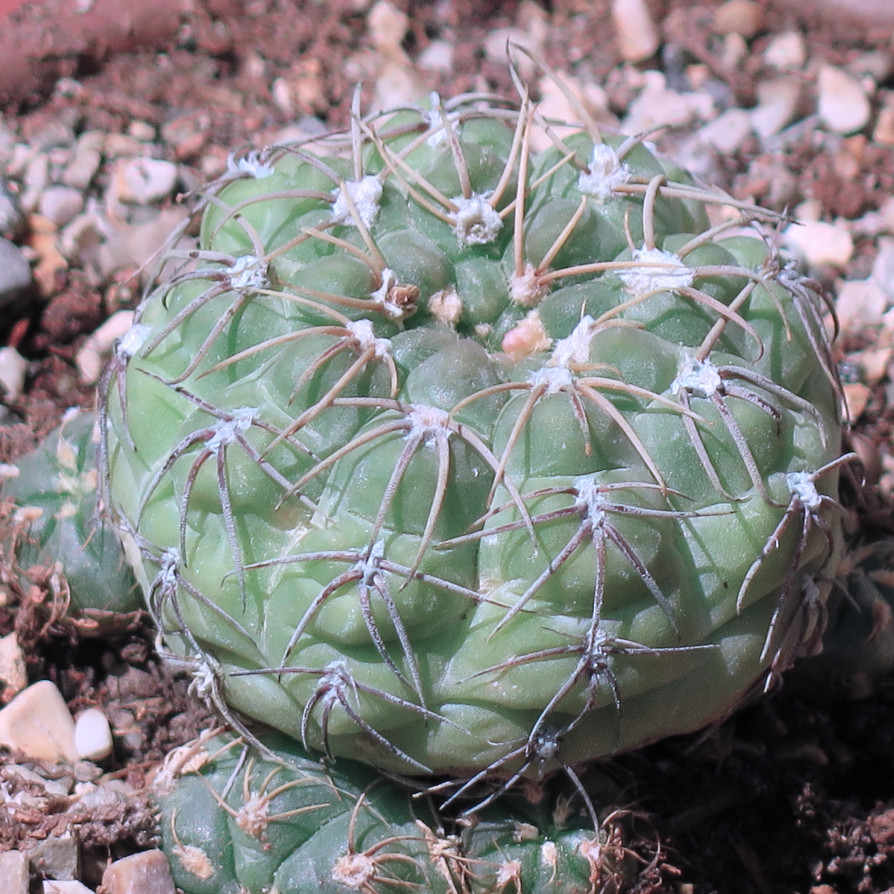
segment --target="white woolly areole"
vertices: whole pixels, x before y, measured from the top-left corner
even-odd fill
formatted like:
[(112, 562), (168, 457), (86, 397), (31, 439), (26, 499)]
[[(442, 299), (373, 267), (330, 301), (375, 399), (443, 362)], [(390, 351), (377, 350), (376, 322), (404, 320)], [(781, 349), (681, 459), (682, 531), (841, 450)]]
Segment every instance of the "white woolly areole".
[(533, 265), (528, 263), (521, 275), (513, 275), (510, 282), (510, 298), (514, 303), (523, 307), (536, 307), (549, 292), (549, 287), (541, 282), (538, 274)]
[(337, 658), (325, 665), (317, 683), (316, 691), (321, 694), (323, 704), (337, 701), (339, 696), (350, 690), (356, 697), (357, 690), (352, 671), (346, 660), (342, 658)]
[(569, 368), (574, 365), (581, 365), (589, 362), (591, 342), (595, 331), (594, 320), (590, 314), (583, 316), (570, 335), (557, 342), (550, 361), (550, 366)]
[(593, 197), (600, 202), (604, 202), (612, 197), (616, 188), (628, 182), (632, 176), (632, 170), (622, 162), (615, 149), (603, 143), (594, 145), (589, 168), (580, 174), (577, 185), (580, 192)]
[(696, 277), (694, 271), (683, 263), (679, 255), (656, 248), (647, 248), (633, 250), (633, 261), (644, 265), (619, 271), (618, 275), (629, 291), (639, 298), (658, 291), (680, 289), (690, 286)]
[(435, 433), (443, 430), (449, 437), (450, 432), (449, 425), (450, 418), (449, 413), (439, 408), (428, 405), (412, 405), (406, 416), (412, 426), (407, 434), (408, 438)]
[(251, 425), (254, 417), (258, 412), (257, 408), (241, 408), (234, 411), (231, 419), (219, 421), (214, 427), (214, 433), (205, 446), (213, 453), (217, 453), (221, 448), (233, 442), (239, 433), (246, 431)]
[(155, 579), (155, 584), (165, 591), (169, 591), (177, 587), (177, 571), (181, 561), (181, 555), (179, 550), (175, 548), (169, 548), (162, 553), (159, 559), (160, 567)]
[(252, 150), (238, 158), (232, 152), (227, 158), (227, 175), (232, 176), (242, 176), (247, 175), (257, 179), (262, 179), (272, 175), (275, 168), (268, 162), (263, 160), (258, 150)]
[(546, 386), (548, 394), (553, 394), (565, 388), (573, 386), (575, 379), (572, 368), (589, 363), (591, 341), (596, 330), (592, 316), (584, 315), (570, 335), (556, 342), (548, 364), (530, 375), (528, 381), (534, 387)]
[(462, 245), (482, 245), (492, 243), (499, 233), (503, 225), (500, 216), (488, 201), (488, 195), (473, 193), (469, 198), (461, 196), (451, 199), (458, 209), (450, 216), (454, 232)]
[(506, 890), (510, 884), (517, 886), (521, 877), (522, 865), (519, 860), (507, 860), (499, 865), (495, 880), (495, 883), (499, 886), (499, 890)]
[(449, 422), (449, 413), (439, 408), (429, 405), (412, 405), (408, 417), (415, 429), (425, 430), (446, 429)]
[(268, 266), (266, 261), (253, 255), (245, 255), (233, 260), (228, 276), (230, 287), (234, 289), (256, 289), (265, 287), (267, 283), (267, 274)]
[(670, 389), (672, 394), (676, 395), (684, 391), (701, 398), (708, 398), (722, 390), (722, 378), (716, 366), (706, 360), (702, 361), (688, 355), (681, 365), (677, 376), (671, 384)]
[(571, 387), (574, 383), (574, 377), (571, 371), (566, 367), (558, 367), (546, 366), (531, 373), (527, 381), (535, 388), (546, 386), (547, 394), (554, 394), (565, 388)]
[(361, 350), (372, 348), (376, 357), (381, 358), (390, 353), (391, 343), (387, 338), (376, 337), (372, 322), (366, 318), (354, 321), (348, 321), (345, 327), (357, 342)]
[(380, 201), (383, 190), (382, 184), (375, 175), (367, 175), (358, 181), (350, 181), (345, 183), (344, 190), (340, 187), (333, 192), (332, 213), (332, 219), (335, 224), (350, 226), (356, 226), (357, 222), (343, 191), (346, 191), (363, 225), (368, 228), (373, 224), (380, 208)]
[(379, 566), (385, 554), (385, 545), (384, 540), (379, 540), (369, 548), (368, 552), (353, 565), (354, 569), (359, 572), (364, 580), (368, 580), (381, 570)]
[(143, 324), (136, 323), (131, 326), (119, 341), (116, 348), (116, 353), (120, 356), (127, 357), (131, 357), (142, 347), (149, 335), (151, 328)]
[(575, 508), (586, 513), (588, 519), (598, 528), (603, 522), (606, 516), (606, 499), (594, 477), (590, 475), (577, 478), (574, 484), (578, 494), (575, 503)]
[(785, 481), (793, 497), (797, 498), (806, 509), (813, 511), (819, 508), (822, 503), (822, 498), (813, 481), (810, 473), (801, 471), (799, 472), (791, 472), (785, 475)]
[(444, 148), (448, 141), (448, 136), (446, 128), (444, 125), (444, 117), (441, 112), (441, 97), (435, 90), (429, 94), (429, 98), (431, 105), (431, 110), (423, 113), (426, 120), (432, 132), (427, 138), (426, 142), (429, 147), (433, 149), (440, 149)]
[(397, 275), (393, 269), (385, 267), (380, 273), (382, 282), (378, 289), (371, 293), (370, 298), (381, 307), (388, 318), (400, 320), (408, 315), (408, 308), (391, 300), (392, 289), (399, 284)]
[(430, 296), (428, 303), (428, 310), (439, 321), (450, 326), (455, 326), (461, 318), (463, 310), (463, 303), (455, 289), (449, 288), (437, 291)]
[(776, 275), (776, 280), (790, 291), (797, 291), (809, 287), (810, 280), (799, 268), (796, 262), (788, 261)]

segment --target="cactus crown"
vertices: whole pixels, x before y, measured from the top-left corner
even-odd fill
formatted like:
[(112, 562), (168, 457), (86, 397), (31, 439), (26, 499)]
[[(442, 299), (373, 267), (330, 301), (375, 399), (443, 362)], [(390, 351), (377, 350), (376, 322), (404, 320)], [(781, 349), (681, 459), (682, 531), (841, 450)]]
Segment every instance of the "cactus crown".
[(154, 612), (173, 646), (197, 659), (218, 699), (329, 754), (347, 754), (401, 774), (457, 773), (467, 786), (499, 771), (508, 782), (704, 725), (768, 682), (817, 634), (807, 586), (821, 588), (838, 551), (841, 397), (822, 317), (828, 308), (814, 286), (782, 263), (762, 229), (774, 216), (693, 182), (641, 139), (606, 136), (591, 122), (561, 128), (544, 118), (523, 90), (517, 107), (474, 96), (365, 118), (356, 108), (349, 133), (236, 158), (204, 197), (198, 247), (172, 246), (105, 378), (105, 463), (114, 510)]

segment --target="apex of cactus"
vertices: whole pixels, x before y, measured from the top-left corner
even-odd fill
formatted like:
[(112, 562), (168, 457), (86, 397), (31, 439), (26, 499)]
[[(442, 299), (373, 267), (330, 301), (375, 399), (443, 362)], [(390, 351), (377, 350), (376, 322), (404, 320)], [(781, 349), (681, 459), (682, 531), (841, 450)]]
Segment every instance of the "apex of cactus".
[(775, 215), (696, 184), (639, 139), (607, 136), (585, 118), (562, 137), (523, 92), (517, 107), (466, 96), (423, 110), (354, 117), (349, 133), (270, 149), (235, 162), (204, 198), (198, 246), (171, 249), (111, 367), (104, 388), (104, 460), (114, 512), (150, 605), (170, 645), (195, 659), (210, 692), (229, 713), (260, 719), (325, 754), (350, 756), (400, 774), (458, 774), (460, 792), (495, 775), (510, 783), (708, 724), (770, 682), (820, 635), (823, 603), (840, 550), (841, 396), (824, 320), (831, 309), (812, 283), (787, 266), (764, 231)]

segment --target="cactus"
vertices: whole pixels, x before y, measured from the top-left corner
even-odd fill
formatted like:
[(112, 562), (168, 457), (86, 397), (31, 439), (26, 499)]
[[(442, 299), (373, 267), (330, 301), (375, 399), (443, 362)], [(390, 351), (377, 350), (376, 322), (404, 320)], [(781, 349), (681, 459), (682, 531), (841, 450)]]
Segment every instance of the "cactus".
[(0, 488), (0, 497), (9, 501), (6, 541), (8, 558), (15, 561), (21, 575), (27, 576), (28, 570), (36, 566), (50, 570), (57, 568), (62, 571), (71, 611), (134, 612), (144, 607), (142, 597), (113, 528), (106, 523), (97, 506), (99, 484), (96, 465), (97, 429), (95, 413), (72, 409), (66, 413), (60, 425), (35, 450), (8, 466)]
[(894, 671), (894, 559), (894, 542), (889, 531), (870, 534), (860, 532), (847, 542), (848, 551), (834, 583), (828, 604), (828, 614), (822, 652), (800, 669), (802, 674), (812, 672), (814, 681), (818, 676), (846, 678), (858, 675), (868, 678), (880, 678)]
[(698, 185), (642, 139), (605, 135), (590, 121), (566, 127), (546, 121), (521, 87), (517, 106), (474, 95), (364, 118), (356, 107), (349, 133), (237, 156), (204, 196), (198, 246), (173, 243), (103, 381), (103, 472), (115, 517), (150, 606), (171, 648), (193, 659), (202, 688), (234, 719), (246, 714), (329, 756), (348, 756), (402, 777), (436, 774), (456, 779), (453, 798), (498, 780), (484, 804), (516, 782), (625, 750), (718, 720), (817, 644), (841, 540), (840, 471), (842, 399), (823, 318), (831, 309), (814, 284), (778, 257), (771, 234), (774, 215)]
[(620, 816), (605, 816), (598, 832), (568, 818), (560, 795), (490, 809), (445, 831), (436, 817), (406, 791), (378, 777), (371, 768), (343, 759), (327, 770), (293, 742), (271, 739), (275, 754), (265, 759), (230, 735), (205, 736), (169, 755), (153, 786), (160, 809), (161, 844), (169, 857), (177, 886), (187, 894), (242, 894), (322, 892), (416, 890), (439, 894), (482, 894), (618, 892), (636, 865), (622, 845), (623, 825)]

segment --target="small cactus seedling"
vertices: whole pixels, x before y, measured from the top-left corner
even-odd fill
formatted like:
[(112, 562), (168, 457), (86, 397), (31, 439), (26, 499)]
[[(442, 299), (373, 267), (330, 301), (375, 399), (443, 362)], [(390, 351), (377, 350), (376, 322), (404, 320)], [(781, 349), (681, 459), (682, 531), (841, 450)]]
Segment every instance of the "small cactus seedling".
[(446, 830), (406, 791), (377, 776), (371, 768), (342, 759), (327, 770), (296, 746), (272, 736), (270, 758), (263, 758), (231, 735), (206, 736), (170, 755), (153, 785), (161, 811), (162, 845), (170, 859), (177, 886), (187, 894), (297, 894), (413, 890), (436, 894), (601, 893), (620, 892), (636, 866), (622, 844), (623, 824), (619, 816), (604, 816), (598, 832), (584, 823), (569, 822), (560, 796), (544, 797), (538, 805), (522, 802), (483, 812)]
[(62, 572), (72, 611), (95, 610), (131, 613), (144, 607), (140, 591), (123, 553), (116, 533), (99, 512), (97, 503), (99, 486), (96, 460), (98, 428), (95, 413), (72, 409), (66, 414), (61, 424), (33, 451), (7, 467), (0, 488), (0, 497), (10, 501), (7, 525), (7, 559), (15, 562), (22, 576), (35, 566), (52, 573), (56, 569)]
[[(657, 155), (644, 139), (606, 136), (589, 120), (560, 132), (521, 91), (517, 107), (473, 96), (364, 118), (356, 108), (349, 133), (237, 157), (204, 197), (198, 246), (171, 248), (105, 378), (104, 461), (113, 510), (153, 612), (173, 649), (192, 656), (214, 698), (329, 755), (350, 756), (395, 774), (456, 776), (461, 790), (497, 775), (508, 784), (623, 750), (715, 721), (769, 682), (819, 637), (829, 579), (840, 554), (841, 396), (824, 323), (830, 309), (813, 284), (777, 256), (771, 236), (774, 216), (701, 186)], [(401, 873), (406, 864), (380, 861), (384, 872)]]

